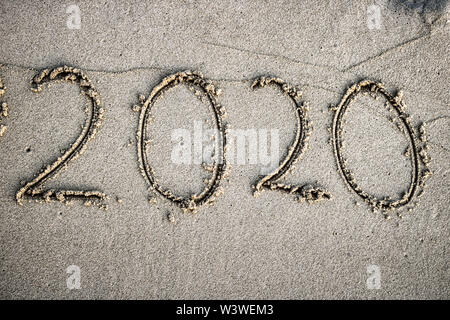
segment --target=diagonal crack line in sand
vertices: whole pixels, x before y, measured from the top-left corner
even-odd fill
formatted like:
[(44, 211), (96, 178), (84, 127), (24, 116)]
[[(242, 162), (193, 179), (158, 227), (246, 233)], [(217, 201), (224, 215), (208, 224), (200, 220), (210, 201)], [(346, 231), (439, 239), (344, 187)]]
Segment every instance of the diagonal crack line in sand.
[(342, 72), (347, 72), (352, 70), (360, 66), (382, 57), (388, 54), (404, 47), (417, 42), (425, 38), (431, 37), (434, 32), (439, 29), (438, 22), (439, 22), (447, 17), (447, 13), (442, 14), (431, 22), (426, 24), (428, 30), (426, 33), (406, 41), (384, 51), (374, 56), (368, 58), (350, 66), (342, 70)]
[(342, 70), (344, 72), (352, 71), (352, 70), (365, 64), (369, 63), (390, 53), (400, 49), (404, 47), (419, 41), (431, 35), (431, 33), (426, 33), (426, 34), (413, 38), (388, 49), (374, 56), (368, 58), (350, 66)]
[(450, 116), (444, 115), (440, 116), (438, 116), (438, 117), (423, 121), (423, 122), (427, 124), (443, 119), (450, 119)]
[(247, 53), (260, 56), (264, 56), (279, 59), (288, 61), (307, 66), (310, 66), (318, 68), (326, 69), (332, 71), (342, 72), (343, 71), (335, 67), (327, 65), (321, 65), (303, 61), (296, 60), (285, 56), (276, 54), (266, 53), (254, 51), (247, 49), (240, 48), (227, 45), (205, 41), (205, 42), (202, 43), (209, 45), (228, 49)]
[(431, 29), (430, 30), (441, 20), (447, 20), (446, 22), (448, 22), (448, 19), (450, 17), (450, 13), (449, 11), (445, 11), (437, 17), (430, 23), (426, 22), (427, 26)]

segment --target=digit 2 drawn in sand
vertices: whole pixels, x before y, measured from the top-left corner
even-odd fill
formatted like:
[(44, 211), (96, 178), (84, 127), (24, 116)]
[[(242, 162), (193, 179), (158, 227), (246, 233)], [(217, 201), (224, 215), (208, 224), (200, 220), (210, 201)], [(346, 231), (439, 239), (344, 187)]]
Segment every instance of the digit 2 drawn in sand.
[(307, 148), (307, 140), (309, 136), (311, 127), (309, 122), (306, 118), (307, 107), (304, 103), (300, 103), (299, 100), (302, 95), (296, 88), (288, 85), (281, 78), (270, 78), (262, 77), (257, 79), (251, 84), (251, 89), (262, 88), (268, 85), (272, 84), (277, 86), (292, 99), (295, 105), (295, 111), (297, 123), (297, 129), (294, 141), (281, 165), (272, 173), (263, 177), (253, 187), (255, 191), (254, 195), (258, 196), (262, 189), (278, 190), (289, 194), (293, 194), (297, 196), (297, 201), (305, 201), (312, 202), (331, 198), (330, 193), (322, 188), (309, 185), (298, 186), (294, 185), (288, 185), (277, 182), (290, 170), (299, 159), (301, 155)]
[[(205, 80), (201, 74), (196, 72), (184, 71), (168, 76), (163, 79), (161, 83), (154, 87), (147, 99), (143, 96), (141, 100), (142, 105), (139, 120), (137, 136), (137, 142), (138, 156), (141, 172), (145, 179), (152, 189), (184, 210), (195, 211), (197, 207), (209, 202), (221, 192), (219, 186), (220, 182), (226, 171), (225, 149), (226, 143), (226, 136), (225, 134), (226, 126), (222, 119), (225, 114), (225, 108), (216, 102), (217, 91), (214, 85), (209, 80)], [(153, 170), (149, 163), (146, 152), (146, 143), (145, 139), (149, 120), (150, 111), (154, 106), (156, 101), (168, 90), (178, 85), (184, 83), (199, 87), (205, 94), (211, 105), (215, 120), (220, 136), (218, 140), (222, 142), (219, 149), (220, 155), (216, 158), (212, 176), (204, 190), (199, 195), (195, 194), (187, 198), (180, 197), (175, 195), (170, 190), (164, 190), (159, 184), (154, 176)]]
[(57, 200), (63, 202), (70, 199), (74, 199), (101, 200), (105, 199), (105, 195), (98, 191), (64, 190), (43, 190), (43, 184), (50, 179), (54, 177), (63, 169), (67, 168), (68, 164), (82, 154), (87, 147), (87, 143), (94, 137), (101, 123), (104, 113), (104, 109), (102, 108), (99, 94), (90, 83), (90, 81), (80, 69), (64, 66), (52, 70), (46, 69), (32, 79), (32, 91), (38, 93), (42, 91), (42, 84), (54, 81), (65, 81), (73, 83), (78, 83), (82, 94), (88, 97), (91, 103), (90, 116), (88, 107), (85, 112), (89, 113), (80, 135), (66, 152), (50, 165), (46, 167), (32, 180), (24, 185), (16, 194), (16, 199), (19, 204), (23, 204), (23, 200), (25, 196), (46, 201)]
[[(356, 84), (349, 88), (338, 106), (331, 109), (335, 112), (333, 123), (332, 135), (335, 158), (337, 162), (338, 170), (349, 188), (358, 194), (361, 198), (375, 209), (388, 210), (401, 207), (411, 202), (416, 193), (418, 187), (422, 186), (425, 179), (431, 172), (425, 169), (419, 177), (420, 169), (420, 161), (425, 164), (422, 156), (418, 150), (418, 142), (414, 131), (409, 120), (409, 116), (405, 113), (406, 107), (400, 94), (394, 97), (387, 92), (382, 84), (367, 79)], [(401, 132), (405, 134), (409, 139), (412, 170), (411, 182), (409, 188), (402, 198), (394, 200), (388, 199), (379, 199), (362, 190), (358, 185), (353, 177), (351, 172), (345, 165), (346, 159), (343, 158), (341, 150), (343, 148), (342, 139), (342, 120), (347, 109), (358, 94), (370, 94), (372, 95), (381, 94), (387, 101), (386, 107), (390, 104), (395, 112), (399, 122), (397, 126)]]

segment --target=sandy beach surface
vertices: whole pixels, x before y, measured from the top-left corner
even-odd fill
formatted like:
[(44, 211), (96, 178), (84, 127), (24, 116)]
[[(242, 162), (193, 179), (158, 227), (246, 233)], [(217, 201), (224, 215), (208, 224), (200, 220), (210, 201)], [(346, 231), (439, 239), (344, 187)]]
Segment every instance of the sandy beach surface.
[[(446, 1), (133, 1), (102, 2), (80, 1), (0, 1), (0, 94), (0, 179), (0, 298), (5, 299), (366, 299), (450, 299), (449, 162), (450, 158), (449, 5)], [(228, 159), (229, 171), (221, 180), (214, 203), (199, 206), (195, 211), (185, 210), (152, 189), (142, 172), (138, 146), (142, 113), (154, 88), (166, 77), (185, 70), (198, 71), (220, 91), (214, 99), (227, 110), (222, 120), (235, 132), (257, 133), (256, 161), (252, 156), (250, 139), (234, 152), (243, 159)], [(143, 138), (145, 156), (162, 188), (185, 199), (202, 191), (212, 174), (195, 159), (195, 131), (217, 128), (207, 90), (186, 81), (165, 91), (153, 104)], [(296, 106), (300, 107), (310, 126), (302, 155), (273, 189), (265, 188), (254, 198), (252, 186), (265, 175), (261, 152), (278, 143), (280, 164), (297, 140)], [(20, 205), (15, 197), (37, 177), (40, 169), (67, 155), (92, 118), (89, 93), (104, 109), (96, 135), (86, 143), (84, 152), (35, 190), (56, 190), (51, 201), (45, 201), (45, 194), (31, 197), (25, 193)], [(337, 161), (334, 118), (349, 87), (364, 80), (385, 85), (372, 93), (355, 95), (337, 132), (343, 143), (339, 153), (345, 160), (345, 167)], [(78, 67), (91, 82), (91, 87), (80, 87), (79, 70), (65, 69), (69, 79), (43, 84), (41, 92), (33, 92), (30, 82), (46, 68), (50, 70), (62, 66)], [(251, 84), (259, 77), (279, 78), (302, 93), (297, 102), (275, 84), (253, 90)], [(183, 146), (193, 155), (190, 163), (174, 162), (174, 132), (190, 133)], [(105, 194), (107, 199), (91, 201), (84, 194), (71, 201), (57, 190), (97, 191)], [(331, 199), (309, 201), (292, 190), (298, 185), (301, 192), (319, 188), (331, 195)], [(353, 190), (341, 171), (347, 167), (356, 181)], [(366, 203), (361, 195), (369, 194), (374, 203)], [(276, 189), (289, 185), (292, 194)], [(383, 205), (396, 207), (386, 211), (375, 207)], [(417, 187), (404, 204), (412, 184)]]

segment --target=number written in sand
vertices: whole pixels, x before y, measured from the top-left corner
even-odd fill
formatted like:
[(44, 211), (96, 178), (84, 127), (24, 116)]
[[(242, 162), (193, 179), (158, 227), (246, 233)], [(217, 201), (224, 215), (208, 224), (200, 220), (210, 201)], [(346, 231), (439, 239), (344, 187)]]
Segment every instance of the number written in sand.
[[(184, 210), (193, 211), (204, 204), (211, 203), (222, 190), (219, 183), (227, 174), (227, 165), (225, 156), (227, 127), (224, 122), (225, 110), (216, 100), (218, 91), (211, 81), (204, 79), (200, 73), (185, 71), (168, 76), (152, 90), (148, 98), (141, 96), (140, 112), (137, 136), (138, 159), (142, 175), (149, 185), (149, 189), (159, 194)], [(423, 192), (425, 181), (432, 173), (427, 167), (429, 160), (424, 128), (420, 127), (418, 139), (409, 119), (401, 95), (394, 97), (387, 92), (381, 84), (369, 80), (365, 80), (350, 87), (338, 106), (331, 109), (336, 112), (333, 119), (332, 140), (338, 170), (348, 187), (375, 209), (387, 210), (400, 208), (410, 203)], [(212, 174), (204, 190), (199, 193), (184, 197), (178, 196), (163, 188), (157, 181), (147, 156), (148, 141), (145, 139), (151, 111), (158, 99), (167, 91), (180, 84), (186, 84), (191, 87), (197, 87), (204, 94), (212, 109), (219, 136), (217, 140), (218, 146), (213, 165), (207, 168)], [(409, 148), (407, 152), (412, 164), (412, 176), (409, 188), (401, 198), (393, 200), (387, 198), (379, 199), (362, 190), (355, 181), (342, 154), (342, 123), (343, 117), (351, 102), (359, 93), (383, 96), (395, 112), (397, 127), (409, 138)], [(86, 111), (88, 115), (81, 133), (68, 150), (54, 162), (46, 167), (16, 193), (17, 202), (22, 205), (24, 198), (48, 201), (56, 200), (64, 202), (71, 199), (84, 199), (91, 203), (96, 200), (105, 200), (105, 195), (98, 191), (44, 189), (43, 185), (65, 168), (87, 148), (87, 144), (95, 135), (102, 121), (104, 112), (98, 93), (84, 74), (78, 69), (64, 66), (51, 70), (45, 69), (32, 80), (33, 92), (40, 92), (44, 84), (56, 81), (65, 81), (78, 84), (82, 94), (88, 98), (91, 105)], [(253, 82), (252, 89), (273, 85), (280, 89), (291, 98), (294, 103), (297, 128), (295, 138), (280, 166), (271, 173), (263, 177), (254, 185), (255, 196), (264, 190), (276, 190), (295, 195), (299, 201), (315, 201), (332, 198), (329, 192), (319, 187), (307, 185), (287, 185), (279, 182), (294, 166), (306, 148), (310, 130), (310, 126), (306, 116), (307, 108), (300, 100), (302, 94), (279, 78), (270, 78), (260, 77)], [(1, 110), (3, 117), (7, 116), (8, 110), (5, 103)], [(0, 83), (0, 96), (4, 93), (4, 89)]]
[(297, 186), (299, 185), (288, 185), (277, 182), (293, 167), (307, 147), (307, 141), (309, 134), (310, 126), (306, 117), (307, 107), (304, 103), (300, 103), (301, 93), (294, 87), (287, 84), (282, 80), (278, 78), (270, 78), (262, 77), (255, 80), (252, 85), (252, 89), (262, 88), (268, 85), (276, 85), (293, 100), (295, 107), (295, 111), (297, 126), (296, 135), (292, 145), (289, 149), (287, 155), (278, 168), (270, 174), (263, 177), (253, 186), (256, 197), (263, 189), (276, 190), (295, 195), (298, 201), (304, 201), (312, 202), (326, 199), (330, 199), (332, 195), (322, 188), (309, 185)]
[[(171, 75), (163, 79), (161, 83), (154, 87), (147, 99), (141, 97), (142, 104), (140, 113), (137, 137), (137, 147), (141, 173), (152, 189), (184, 210), (194, 211), (204, 204), (212, 202), (215, 197), (221, 192), (220, 182), (226, 171), (225, 149), (226, 141), (226, 137), (225, 132), (226, 126), (223, 121), (223, 117), (225, 113), (223, 106), (219, 105), (216, 99), (217, 91), (214, 85), (209, 81), (204, 79), (201, 74), (187, 71)], [(178, 85), (183, 83), (195, 86), (204, 92), (212, 108), (214, 115), (214, 119), (220, 136), (218, 140), (221, 145), (212, 170), (212, 177), (208, 182), (206, 188), (199, 194), (195, 194), (188, 197), (181, 197), (174, 195), (171, 191), (163, 189), (156, 179), (154, 175), (153, 169), (150, 165), (146, 151), (147, 144), (145, 139), (151, 110), (154, 106), (156, 101), (168, 90)]]
[(32, 80), (33, 92), (37, 93), (42, 91), (42, 85), (54, 81), (65, 81), (78, 84), (82, 94), (86, 96), (90, 100), (91, 106), (87, 119), (80, 135), (66, 152), (54, 162), (46, 167), (32, 180), (28, 182), (17, 192), (16, 197), (18, 203), (22, 204), (25, 197), (41, 200), (48, 202), (54, 200), (64, 202), (70, 199), (101, 200), (105, 198), (104, 194), (98, 191), (64, 190), (44, 189), (43, 184), (47, 181), (56, 176), (62, 170), (67, 167), (70, 162), (82, 154), (86, 148), (88, 143), (95, 135), (102, 121), (104, 111), (102, 107), (98, 92), (92, 86), (89, 79), (78, 69), (70, 67), (61, 67), (51, 70), (44, 70)]
[[(349, 88), (338, 106), (332, 108), (335, 112), (332, 131), (333, 146), (338, 169), (348, 187), (358, 195), (374, 209), (380, 209), (384, 211), (401, 207), (411, 202), (415, 195), (418, 188), (423, 185), (423, 181), (427, 176), (429, 171), (425, 169), (420, 176), (420, 162), (422, 162), (422, 158), (418, 150), (418, 142), (414, 131), (410, 123), (408, 115), (405, 112), (406, 107), (400, 95), (394, 97), (385, 90), (382, 84), (367, 80), (365, 80)], [(409, 155), (411, 160), (412, 170), (411, 182), (409, 188), (400, 199), (391, 199), (387, 198), (381, 199), (377, 198), (361, 189), (355, 180), (351, 172), (346, 165), (346, 161), (342, 154), (342, 124), (344, 115), (351, 103), (358, 94), (369, 94), (375, 97), (378, 94), (384, 97), (387, 101), (386, 106), (391, 106), (395, 112), (397, 118), (394, 122), (402, 133), (409, 138)]]

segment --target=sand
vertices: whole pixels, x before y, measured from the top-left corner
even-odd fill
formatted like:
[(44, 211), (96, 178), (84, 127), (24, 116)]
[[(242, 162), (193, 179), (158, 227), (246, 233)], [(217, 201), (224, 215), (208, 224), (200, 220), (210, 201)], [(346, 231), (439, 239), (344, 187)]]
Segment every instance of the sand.
[[(0, 199), (0, 297), (4, 299), (180, 299), (449, 299), (450, 295), (449, 247), (450, 243), (449, 212), (450, 109), (449, 72), (449, 5), (444, 1), (431, 1), (425, 6), (382, 1), (296, 1), (279, 3), (267, 1), (177, 1), (151, 2), (132, 1), (110, 4), (77, 1), (81, 15), (80, 29), (68, 29), (66, 6), (58, 2), (4, 1), (0, 4)], [(223, 166), (193, 161), (190, 165), (171, 162), (173, 130), (186, 129), (193, 133), (198, 124), (204, 129), (220, 129), (230, 145), (232, 130), (279, 131), (280, 167), (261, 174), (262, 164), (225, 159)], [(379, 28), (368, 28), (368, 6), (375, 4), (382, 10)], [(71, 266), (79, 266), (81, 288), (68, 289)], [(178, 81), (153, 102), (159, 86)], [(379, 270), (379, 286), (371, 286), (375, 270)]]

